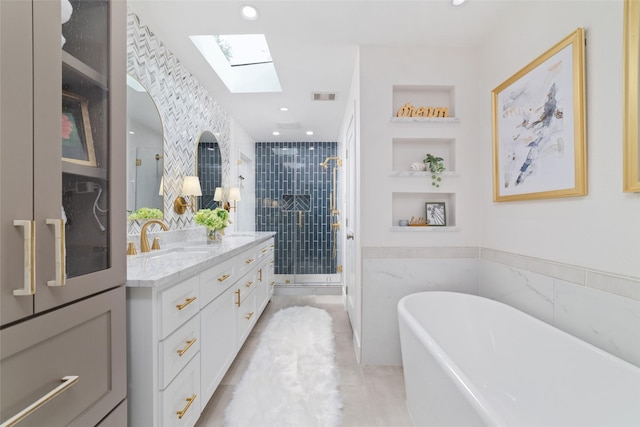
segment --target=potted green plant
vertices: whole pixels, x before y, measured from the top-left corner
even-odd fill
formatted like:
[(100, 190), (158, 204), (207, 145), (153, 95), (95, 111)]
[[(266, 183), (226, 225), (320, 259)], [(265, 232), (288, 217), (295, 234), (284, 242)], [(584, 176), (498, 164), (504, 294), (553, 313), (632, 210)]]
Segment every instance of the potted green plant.
[(208, 231), (208, 237), (210, 241), (219, 241), (222, 237), (221, 231), (227, 227), (228, 223), (229, 215), (228, 211), (222, 208), (216, 208), (214, 209), (200, 209), (194, 216), (194, 220), (197, 224), (205, 226)]
[(162, 219), (164, 215), (160, 209), (154, 208), (143, 207), (131, 213), (128, 217), (129, 220), (139, 220), (158, 219)]
[(431, 174), (432, 181), (432, 185), (437, 189), (440, 185), (441, 180), (442, 182), (441, 174), (445, 169), (443, 161), (443, 158), (434, 156), (427, 152), (426, 157), (423, 161), (426, 165), (427, 169)]

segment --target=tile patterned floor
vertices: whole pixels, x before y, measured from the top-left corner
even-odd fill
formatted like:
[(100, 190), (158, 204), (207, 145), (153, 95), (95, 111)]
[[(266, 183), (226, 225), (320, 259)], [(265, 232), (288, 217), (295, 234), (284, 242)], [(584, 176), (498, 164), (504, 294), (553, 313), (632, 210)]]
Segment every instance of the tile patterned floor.
[(291, 306), (311, 306), (324, 309), (332, 315), (336, 349), (336, 360), (340, 377), (339, 388), (343, 402), (343, 427), (413, 427), (406, 408), (402, 366), (360, 366), (357, 361), (352, 341), (352, 333), (347, 314), (344, 309), (340, 296), (328, 295), (315, 295), (293, 296), (275, 295), (267, 307), (215, 393), (203, 411), (196, 427), (213, 427), (224, 426), (224, 411), (231, 398), (234, 387), (239, 381), (251, 358), (259, 340), (261, 332), (268, 323), (270, 317), (280, 309)]

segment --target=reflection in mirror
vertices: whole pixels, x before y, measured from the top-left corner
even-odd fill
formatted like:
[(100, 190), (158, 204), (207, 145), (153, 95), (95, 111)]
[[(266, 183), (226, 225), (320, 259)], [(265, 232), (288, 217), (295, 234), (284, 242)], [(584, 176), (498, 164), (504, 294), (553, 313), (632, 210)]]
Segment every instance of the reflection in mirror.
[(214, 201), (214, 196), (216, 188), (222, 186), (221, 159), (221, 154), (218, 143), (214, 135), (208, 131), (204, 131), (200, 137), (197, 147), (197, 173), (201, 183), (202, 193), (198, 205), (198, 209), (213, 209), (218, 206), (218, 202)]
[(127, 82), (127, 211), (135, 211), (141, 208), (154, 208), (163, 210), (163, 132), (159, 112), (151, 97), (142, 85), (134, 78), (128, 75)]

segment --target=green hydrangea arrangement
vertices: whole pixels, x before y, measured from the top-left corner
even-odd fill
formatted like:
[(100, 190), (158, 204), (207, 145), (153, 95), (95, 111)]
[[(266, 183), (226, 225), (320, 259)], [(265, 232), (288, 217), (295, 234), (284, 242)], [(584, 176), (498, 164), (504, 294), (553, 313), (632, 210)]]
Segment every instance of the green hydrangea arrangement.
[(130, 220), (137, 220), (158, 219), (162, 219), (164, 215), (162, 211), (156, 208), (151, 208), (143, 207), (130, 214), (128, 218)]
[(194, 221), (198, 224), (206, 227), (210, 230), (221, 230), (227, 227), (229, 215), (228, 211), (222, 208), (215, 208), (214, 210), (208, 209), (202, 209), (197, 212), (194, 217)]

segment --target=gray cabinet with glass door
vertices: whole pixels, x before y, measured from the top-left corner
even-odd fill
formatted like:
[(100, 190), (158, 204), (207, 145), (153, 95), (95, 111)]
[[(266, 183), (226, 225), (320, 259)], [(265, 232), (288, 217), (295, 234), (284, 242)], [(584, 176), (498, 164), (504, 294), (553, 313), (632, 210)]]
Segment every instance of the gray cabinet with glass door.
[[(83, 336), (82, 331), (98, 318), (109, 325), (95, 329), (105, 332), (94, 339), (77, 345), (108, 349), (110, 356), (84, 360), (80, 371), (109, 373), (93, 384), (82, 378), (67, 387), (82, 395), (94, 394), (113, 402), (120, 403), (126, 396), (125, 360), (125, 324), (113, 318), (125, 305), (124, 292), (109, 290), (121, 287), (126, 279), (125, 232), (125, 114), (126, 2), (115, 0), (30, 1), (26, 0), (0, 1), (0, 104), (0, 188), (2, 203), (0, 214), (0, 318), (3, 349), (0, 372), (9, 366), (8, 357), (18, 360), (21, 351), (37, 355), (38, 342), (16, 331), (30, 331), (29, 324), (36, 322), (47, 325), (47, 319), (63, 323), (38, 339), (49, 352), (64, 348), (68, 336)], [(32, 386), (22, 387), (25, 397), (12, 395), (12, 408), (5, 407), (6, 398), (1, 401), (0, 421), (4, 423), (13, 417), (59, 373), (47, 368), (51, 354), (42, 354), (37, 370), (25, 365), (11, 369), (24, 369)], [(2, 375), (2, 395), (6, 396), (16, 388), (7, 378), (21, 378)], [(81, 420), (99, 422), (108, 412), (104, 408)], [(88, 390), (106, 386), (101, 395)], [(95, 310), (95, 316), (87, 315), (87, 310)], [(22, 423), (29, 425), (29, 416)]]

